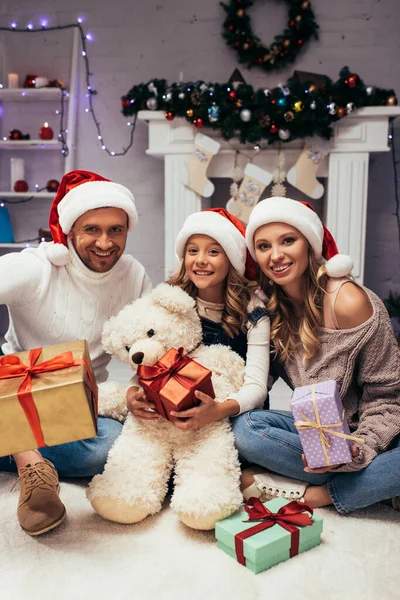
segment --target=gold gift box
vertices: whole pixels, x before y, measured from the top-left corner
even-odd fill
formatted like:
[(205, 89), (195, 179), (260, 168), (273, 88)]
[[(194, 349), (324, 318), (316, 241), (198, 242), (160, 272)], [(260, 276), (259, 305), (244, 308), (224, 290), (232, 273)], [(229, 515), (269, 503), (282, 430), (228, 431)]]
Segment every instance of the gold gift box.
[[(64, 352), (72, 352), (74, 360), (82, 359), (86, 362), (94, 385), (94, 389), (83, 364), (32, 375), (32, 397), (38, 413), (46, 447), (93, 437), (97, 435), (97, 390), (86, 340), (76, 341), (43, 348), (36, 365), (53, 358)], [(37, 448), (37, 441), (18, 398), (18, 389), (23, 380), (23, 376), (0, 380), (0, 457)], [(26, 365), (29, 365), (29, 351), (14, 354)], [(8, 355), (0, 358), (6, 360)]]

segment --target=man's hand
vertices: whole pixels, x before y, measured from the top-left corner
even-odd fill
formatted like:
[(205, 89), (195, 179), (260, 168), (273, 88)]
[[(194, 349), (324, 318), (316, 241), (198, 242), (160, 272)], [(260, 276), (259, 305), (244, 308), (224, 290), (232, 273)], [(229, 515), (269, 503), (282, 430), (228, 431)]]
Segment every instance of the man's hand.
[[(304, 454), (302, 454), (302, 459), (303, 463), (305, 466), (304, 471), (311, 473), (320, 474), (322, 474), (336, 469), (339, 465), (328, 466), (319, 468), (309, 468), (307, 465), (306, 459)], [(352, 443), (351, 447), (351, 451), (353, 458), (355, 458), (359, 455), (360, 451), (357, 445)]]
[(234, 400), (228, 400), (221, 403), (216, 401), (206, 394), (200, 391), (196, 391), (195, 394), (200, 401), (200, 405), (187, 410), (177, 412), (172, 410), (170, 414), (174, 419), (173, 423), (179, 430), (186, 431), (203, 427), (211, 423), (239, 413), (239, 404)]
[(135, 386), (131, 386), (127, 391), (126, 396), (126, 403), (128, 408), (136, 417), (147, 420), (154, 420), (159, 418), (159, 414), (156, 412), (154, 412), (155, 407), (153, 403), (148, 402), (145, 395), (143, 390)]

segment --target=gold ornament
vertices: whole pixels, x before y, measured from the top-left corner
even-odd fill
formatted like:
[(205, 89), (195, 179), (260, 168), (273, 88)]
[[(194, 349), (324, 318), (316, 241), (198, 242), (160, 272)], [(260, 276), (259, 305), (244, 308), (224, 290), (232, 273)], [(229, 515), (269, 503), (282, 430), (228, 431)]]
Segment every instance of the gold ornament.
[(302, 21), (302, 17), (301, 15), (297, 15), (295, 18), (295, 20), (298, 24), (299, 23)]
[(396, 106), (397, 104), (397, 97), (393, 95), (387, 98), (387, 105), (390, 106)]
[(304, 11), (305, 10), (309, 7), (309, 2), (310, 1), (306, 0), (303, 2), (302, 2), (301, 7)]
[(283, 46), (287, 48), (288, 47), (290, 46), (290, 41), (289, 39), (285, 39), (283, 42)]
[(340, 106), (337, 110), (337, 114), (339, 118), (341, 118), (345, 116), (346, 115), (346, 111), (345, 108), (341, 107)]
[(269, 116), (268, 115), (264, 115), (259, 119), (259, 123), (261, 127), (268, 127), (271, 121)]
[(242, 48), (244, 48), (242, 49), (246, 51), (247, 49), (248, 51), (249, 45), (248, 43), (244, 43)]
[(265, 56), (264, 54), (263, 61), (263, 62), (267, 62), (271, 60), (271, 58), (272, 58), (270, 54), (266, 54)]
[(193, 92), (191, 95), (191, 100), (192, 104), (196, 105), (196, 106), (200, 105), (200, 101), (201, 95), (199, 92)]
[(242, 17), (243, 17), (244, 13), (243, 9), (239, 9), (236, 13), (236, 14), (239, 18)]
[(302, 101), (299, 100), (294, 103), (293, 108), (295, 112), (300, 112), (304, 109), (304, 105)]
[(239, 107), (241, 107), (243, 103), (244, 102), (240, 99), (239, 98), (236, 102), (236, 106)]
[(317, 90), (317, 86), (315, 84), (312, 84), (309, 86), (309, 90), (308, 88), (309, 93), (311, 93)]
[(189, 118), (193, 117), (194, 112), (193, 109), (188, 109), (186, 112), (186, 113)]
[(284, 115), (285, 120), (288, 121), (288, 122), (293, 120), (294, 118), (294, 113), (291, 111), (287, 111)]

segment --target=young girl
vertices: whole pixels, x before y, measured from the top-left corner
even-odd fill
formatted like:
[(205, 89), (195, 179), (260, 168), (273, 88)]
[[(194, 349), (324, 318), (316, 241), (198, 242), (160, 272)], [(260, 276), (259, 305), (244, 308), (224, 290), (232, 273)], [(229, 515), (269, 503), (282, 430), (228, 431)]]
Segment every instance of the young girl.
[(353, 434), (364, 440), (364, 444), (352, 444), (352, 462), (338, 467), (308, 468), (302, 455), (302, 446), (290, 411), (251, 411), (232, 420), (237, 446), (242, 459), (268, 469), (253, 468), (243, 472), (242, 481), (245, 498), (255, 496), (270, 499), (276, 496), (303, 499), (312, 506), (319, 507), (333, 504), (340, 513), (345, 514), (391, 497), (394, 508), (400, 509), (400, 355), (387, 312), (382, 302), (373, 292), (355, 283), (347, 275), (352, 267), (348, 257), (339, 256), (334, 241), (310, 205), (285, 198), (271, 198), (259, 203), (252, 212), (246, 234), (248, 247), (260, 270), (260, 283), (268, 299), (267, 308), (271, 316), (271, 338), (276, 351), (278, 369), (292, 388), (333, 379), (339, 381), (343, 405)]
[[(267, 383), (269, 368), (269, 356), (270, 332), (268, 312), (252, 291), (247, 278), (255, 278), (255, 264), (248, 254), (244, 237), (245, 226), (226, 210), (217, 208), (192, 214), (186, 220), (176, 240), (176, 254), (181, 262), (178, 271), (169, 279), (168, 283), (179, 286), (196, 299), (198, 313), (201, 319), (203, 331), (203, 341), (204, 345), (219, 344), (228, 345), (246, 361), (244, 385), (238, 393), (234, 394), (223, 403), (217, 402), (203, 392), (195, 392), (201, 404), (189, 410), (170, 413), (177, 418), (176, 427), (182, 430), (190, 430), (256, 408), (263, 407), (267, 397)], [(148, 411), (154, 406), (146, 401), (144, 393), (136, 388), (130, 388), (127, 397), (128, 408), (137, 416), (146, 419), (158, 418), (158, 414)]]

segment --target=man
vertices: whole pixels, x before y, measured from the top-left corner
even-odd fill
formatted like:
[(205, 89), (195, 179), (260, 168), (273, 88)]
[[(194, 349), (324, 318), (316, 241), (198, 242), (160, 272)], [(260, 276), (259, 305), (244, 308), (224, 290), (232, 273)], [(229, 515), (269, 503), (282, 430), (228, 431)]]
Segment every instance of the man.
[[(2, 350), (6, 354), (81, 339), (87, 339), (96, 378), (99, 383), (107, 378), (107, 365), (111, 359), (101, 347), (101, 333), (104, 322), (126, 304), (151, 291), (151, 283), (142, 265), (131, 256), (124, 254), (128, 231), (135, 227), (138, 219), (133, 196), (129, 190), (96, 174), (85, 171), (72, 171), (64, 176), (52, 204), (49, 223), (54, 242), (40, 244), (38, 248), (30, 248), (0, 257), (0, 303), (8, 306), (10, 324)], [(58, 473), (65, 477), (87, 477), (102, 472), (109, 450), (120, 431), (121, 424), (111, 419), (99, 417), (98, 436), (87, 440), (19, 453), (12, 457), (0, 457), (0, 470), (18, 471), (21, 482), (21, 489), (17, 514), (22, 528), (30, 535), (40, 535), (58, 526), (65, 518), (65, 508), (59, 497)]]

